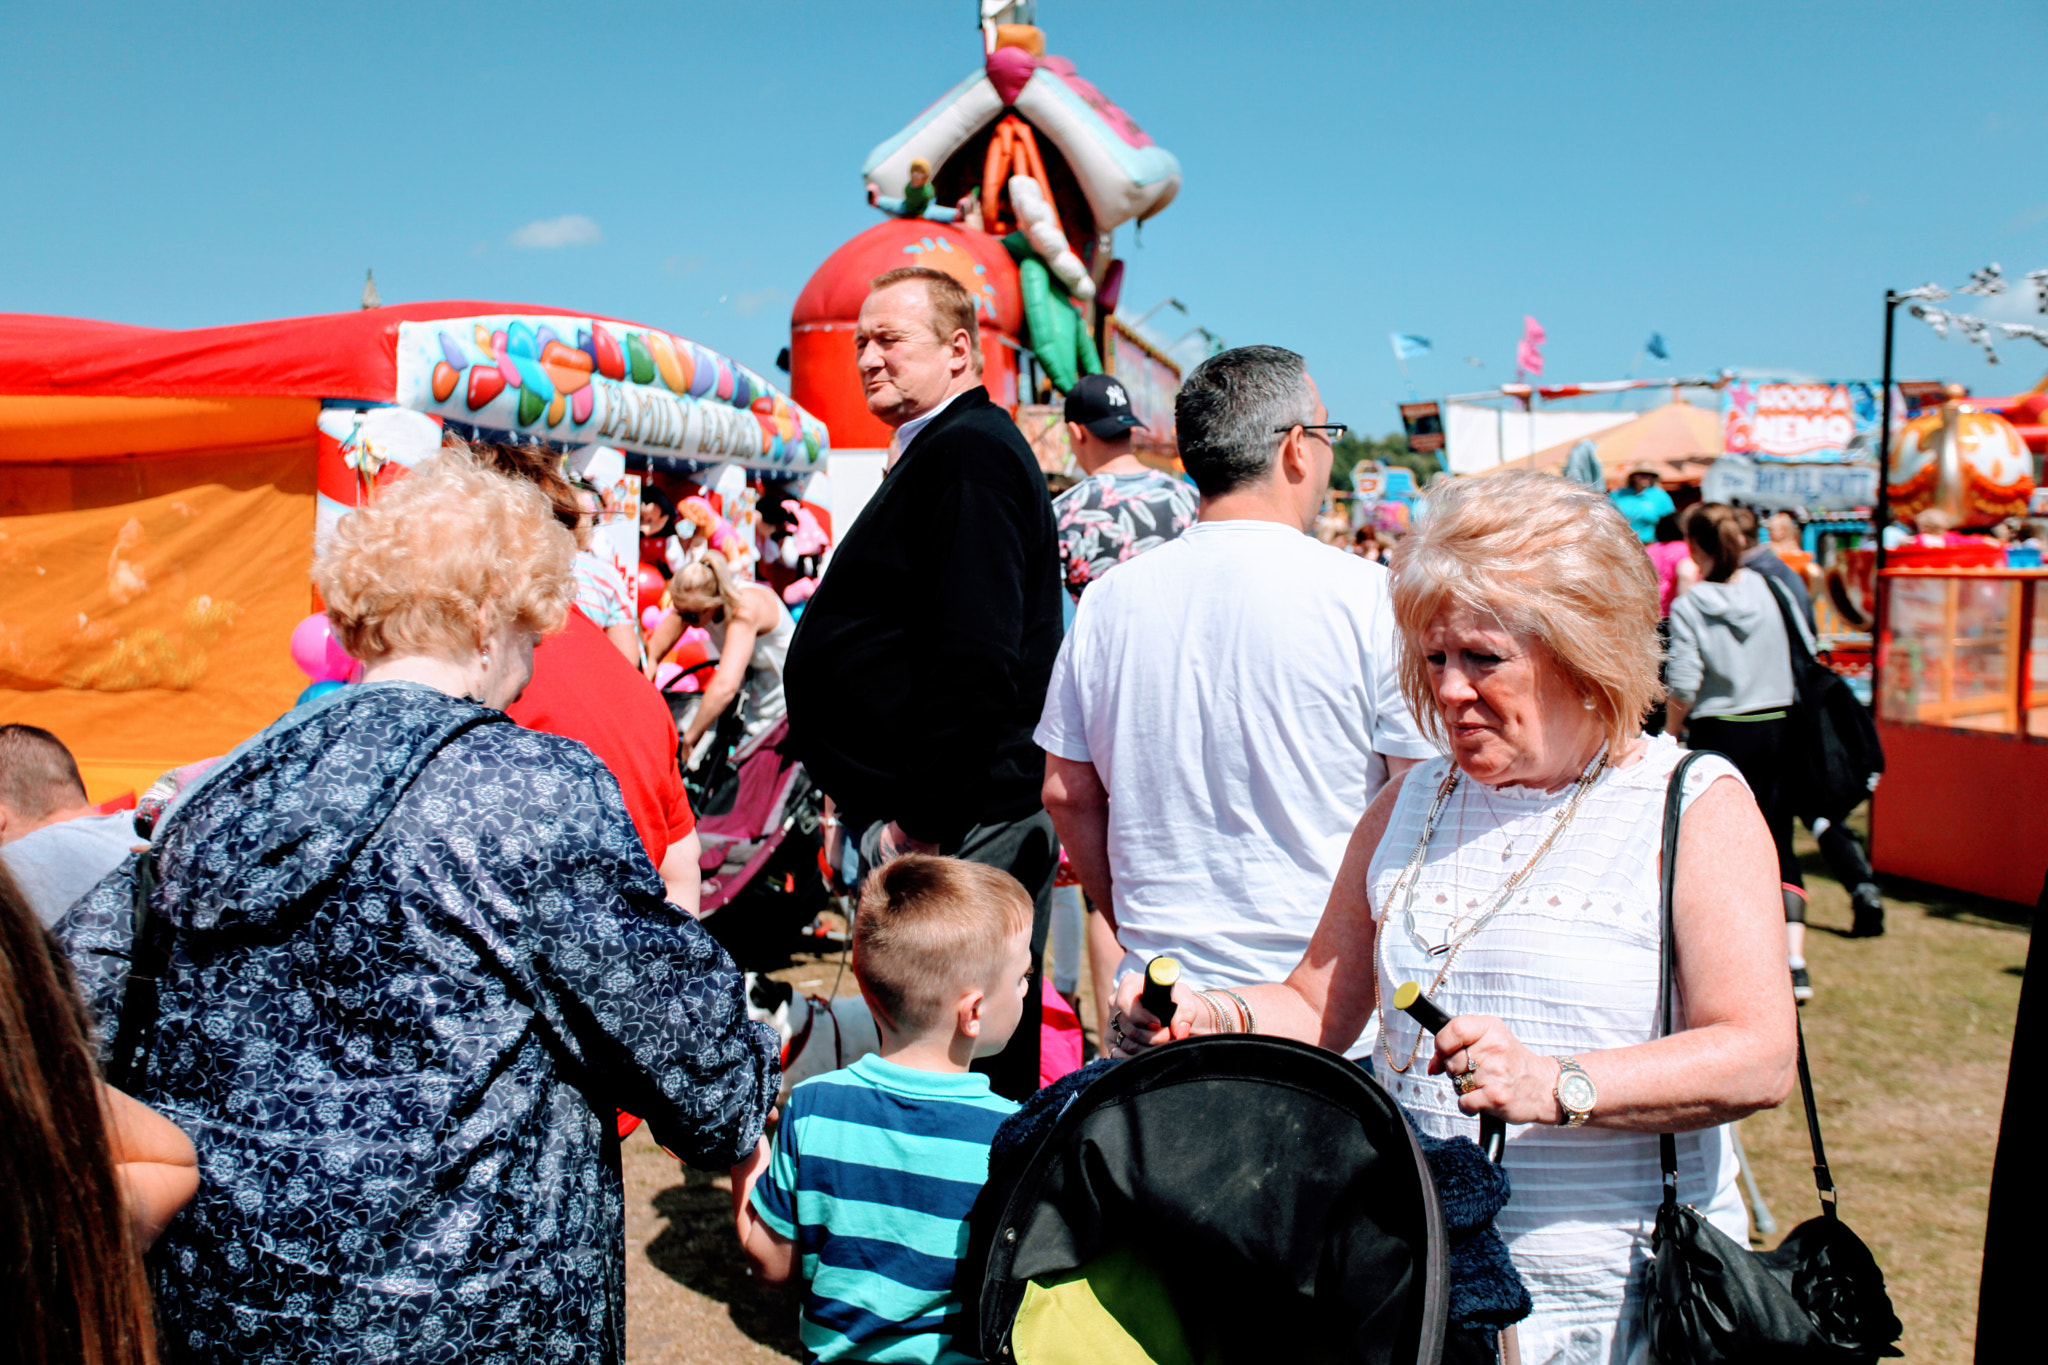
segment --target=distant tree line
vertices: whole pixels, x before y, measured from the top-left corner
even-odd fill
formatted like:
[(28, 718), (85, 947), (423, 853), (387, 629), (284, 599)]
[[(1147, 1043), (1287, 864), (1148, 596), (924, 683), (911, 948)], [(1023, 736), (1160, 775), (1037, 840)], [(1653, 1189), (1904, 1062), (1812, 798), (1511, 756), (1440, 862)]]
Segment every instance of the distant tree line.
[(1384, 465), (1406, 467), (1413, 472), (1418, 486), (1427, 486), (1428, 480), (1442, 468), (1437, 454), (1410, 452), (1404, 433), (1398, 431), (1376, 438), (1349, 434), (1335, 445), (1331, 481), (1331, 487), (1347, 490), (1351, 488), (1350, 475), (1352, 468), (1362, 460), (1376, 460)]

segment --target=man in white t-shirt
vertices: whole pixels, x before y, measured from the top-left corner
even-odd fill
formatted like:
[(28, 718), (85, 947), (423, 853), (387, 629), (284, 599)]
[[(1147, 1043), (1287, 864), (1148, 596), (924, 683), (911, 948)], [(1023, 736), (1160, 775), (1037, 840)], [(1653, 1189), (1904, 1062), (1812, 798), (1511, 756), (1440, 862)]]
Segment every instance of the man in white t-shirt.
[[(1299, 354), (1261, 345), (1222, 352), (1190, 374), (1175, 403), (1181, 457), (1202, 494), (1200, 520), (1184, 534), (1091, 584), (1061, 649), (1035, 740), (1048, 752), (1044, 802), (1091, 900), (1113, 908), (1126, 976), (1160, 953), (1173, 955), (1196, 990), (1284, 980), (1314, 932), (1355, 824), (1386, 778), (1435, 753), (1400, 700), (1386, 569), (1316, 541), (1309, 533), (1329, 485), (1333, 443), (1346, 428), (1331, 422)], [(1370, 1055), (1370, 1028), (1350, 1051)]]

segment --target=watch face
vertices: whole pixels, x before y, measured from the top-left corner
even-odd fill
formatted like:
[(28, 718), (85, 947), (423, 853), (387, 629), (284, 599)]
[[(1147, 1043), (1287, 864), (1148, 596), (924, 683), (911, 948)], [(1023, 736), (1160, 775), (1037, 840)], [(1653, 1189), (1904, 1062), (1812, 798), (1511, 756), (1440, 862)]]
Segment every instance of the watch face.
[(1596, 1100), (1596, 1089), (1590, 1079), (1583, 1074), (1567, 1071), (1561, 1077), (1558, 1086), (1558, 1095), (1563, 1107), (1574, 1114), (1590, 1111)]

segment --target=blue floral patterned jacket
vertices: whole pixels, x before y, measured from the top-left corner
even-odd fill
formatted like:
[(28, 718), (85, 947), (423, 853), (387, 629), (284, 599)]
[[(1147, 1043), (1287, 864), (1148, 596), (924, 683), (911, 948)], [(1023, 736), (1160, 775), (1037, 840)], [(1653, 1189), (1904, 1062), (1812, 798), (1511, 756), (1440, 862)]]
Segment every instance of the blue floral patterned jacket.
[[(724, 1168), (753, 1147), (778, 1086), (777, 1036), (746, 1018), (740, 976), (724, 950), (665, 900), (610, 775), (581, 744), (514, 726), (473, 703), (409, 683), (351, 687), (288, 715), (228, 758), (163, 819), (155, 848), (161, 879), (151, 907), (175, 932), (143, 1098), (188, 1132), (200, 1153), (201, 1190), (151, 1254), (168, 1362), (614, 1362), (623, 1356), (623, 1218), (614, 1108), (644, 1116), (657, 1140), (696, 1165)], [(113, 1033), (132, 935), (133, 858), (69, 912), (59, 929), (105, 1036)], [(486, 722), (435, 749), (465, 721)]]

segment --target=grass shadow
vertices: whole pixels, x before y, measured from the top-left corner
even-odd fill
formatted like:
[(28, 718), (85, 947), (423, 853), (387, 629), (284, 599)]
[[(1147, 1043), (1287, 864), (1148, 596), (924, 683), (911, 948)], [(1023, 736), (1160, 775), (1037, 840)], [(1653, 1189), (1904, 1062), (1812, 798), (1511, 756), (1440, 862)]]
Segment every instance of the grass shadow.
[(2034, 906), (1959, 891), (1889, 875), (1879, 875), (1885, 898), (1919, 902), (1931, 918), (2027, 933), (2032, 930), (2034, 919)]
[(770, 1348), (799, 1359), (805, 1354), (797, 1330), (802, 1287), (795, 1283), (779, 1286), (766, 1284), (750, 1275), (735, 1243), (730, 1192), (707, 1173), (685, 1170), (684, 1183), (659, 1191), (651, 1201), (654, 1212), (668, 1224), (647, 1245), (645, 1255), (655, 1268), (684, 1286), (727, 1305), (732, 1322), (744, 1335)]

